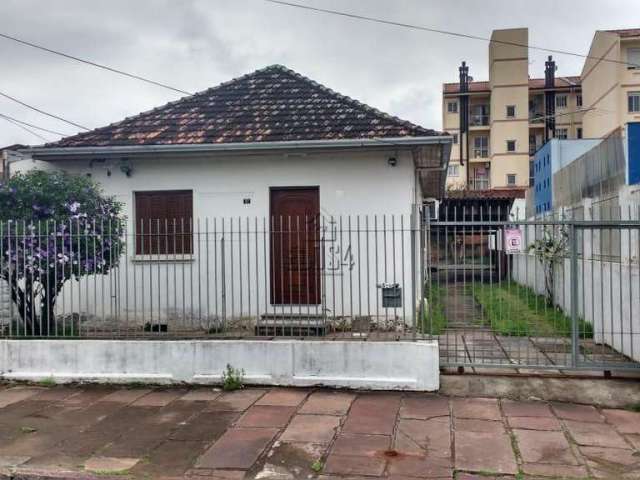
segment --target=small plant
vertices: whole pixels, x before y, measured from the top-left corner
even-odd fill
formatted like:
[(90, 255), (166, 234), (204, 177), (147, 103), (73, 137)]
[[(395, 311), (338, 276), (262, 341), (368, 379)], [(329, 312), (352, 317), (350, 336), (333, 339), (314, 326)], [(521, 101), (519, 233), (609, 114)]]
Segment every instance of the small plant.
[(562, 263), (567, 253), (568, 243), (569, 238), (567, 228), (563, 226), (556, 229), (545, 226), (543, 232), (542, 238), (538, 239), (528, 247), (528, 251), (533, 253), (542, 265), (543, 269), (544, 279), (545, 295), (547, 303), (550, 307), (556, 307), (555, 296), (555, 274), (556, 266)]
[(315, 472), (317, 473), (321, 472), (323, 468), (323, 463), (320, 461), (322, 460), (315, 460), (317, 461), (313, 462), (310, 468)]
[(36, 383), (40, 386), (47, 387), (55, 386), (57, 384), (56, 383), (53, 377), (49, 377), (42, 379)]
[(639, 412), (640, 414), (640, 402), (636, 402), (636, 403), (631, 404), (626, 408), (629, 410), (635, 412)]
[(234, 368), (229, 364), (227, 364), (226, 369), (222, 374), (222, 384), (223, 390), (227, 391), (231, 391), (244, 388), (244, 384), (243, 384), (245, 372), (244, 369), (238, 369)]

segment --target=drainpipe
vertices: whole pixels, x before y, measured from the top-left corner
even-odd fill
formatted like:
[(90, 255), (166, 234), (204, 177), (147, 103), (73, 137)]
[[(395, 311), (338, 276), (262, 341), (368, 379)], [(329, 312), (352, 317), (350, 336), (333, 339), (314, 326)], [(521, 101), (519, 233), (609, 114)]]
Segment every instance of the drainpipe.
[(468, 85), (469, 80), (468, 71), (468, 67), (464, 60), (459, 68), (459, 101), (460, 105), (459, 120), (459, 134), (460, 165), (465, 167), (465, 160), (466, 162), (466, 166), (465, 170), (466, 174), (466, 180), (465, 184), (468, 189), (469, 185), (469, 141), (468, 137), (469, 115), (469, 108)]
[(545, 119), (544, 140), (545, 144), (550, 138), (555, 138), (555, 77), (556, 65), (551, 56), (550, 55), (545, 63), (545, 91), (544, 95), (545, 99)]

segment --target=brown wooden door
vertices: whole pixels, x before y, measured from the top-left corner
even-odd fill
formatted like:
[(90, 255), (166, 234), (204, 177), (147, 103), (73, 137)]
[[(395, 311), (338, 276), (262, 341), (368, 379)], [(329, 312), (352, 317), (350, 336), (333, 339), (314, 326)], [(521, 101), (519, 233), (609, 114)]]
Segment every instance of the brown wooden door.
[(271, 303), (279, 305), (316, 305), (320, 303), (320, 259), (319, 190), (317, 187), (271, 189), (270, 202), (271, 246)]

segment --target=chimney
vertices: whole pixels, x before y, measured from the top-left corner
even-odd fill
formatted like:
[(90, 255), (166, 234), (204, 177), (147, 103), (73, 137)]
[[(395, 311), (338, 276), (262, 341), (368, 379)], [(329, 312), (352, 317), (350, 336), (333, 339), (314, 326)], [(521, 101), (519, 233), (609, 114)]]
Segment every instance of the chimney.
[(545, 64), (545, 91), (544, 95), (545, 99), (545, 115), (544, 122), (545, 126), (544, 133), (544, 141), (546, 142), (551, 138), (555, 137), (555, 76), (556, 66), (555, 62), (552, 58), (552, 56), (549, 56)]

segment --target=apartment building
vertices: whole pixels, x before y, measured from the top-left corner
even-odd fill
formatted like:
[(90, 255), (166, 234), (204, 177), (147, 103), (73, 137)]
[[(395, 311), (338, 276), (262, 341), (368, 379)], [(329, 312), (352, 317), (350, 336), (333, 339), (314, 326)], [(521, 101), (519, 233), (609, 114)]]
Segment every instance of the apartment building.
[(489, 81), (474, 81), (469, 75), (469, 68), (464, 61), (459, 70), (459, 82), (443, 84), (443, 129), (454, 136), (446, 187), (452, 189), (470, 188), (474, 190), (526, 188), (533, 182), (532, 155), (550, 138), (582, 138), (582, 91), (579, 77), (555, 77), (555, 61), (550, 56), (545, 67), (545, 78), (529, 78), (528, 28), (494, 30), (489, 47)]
[(584, 113), (584, 136), (596, 138), (603, 138), (620, 128), (625, 132), (627, 124), (640, 121), (640, 28), (632, 29), (596, 31), (581, 73), (585, 105), (588, 107)]

